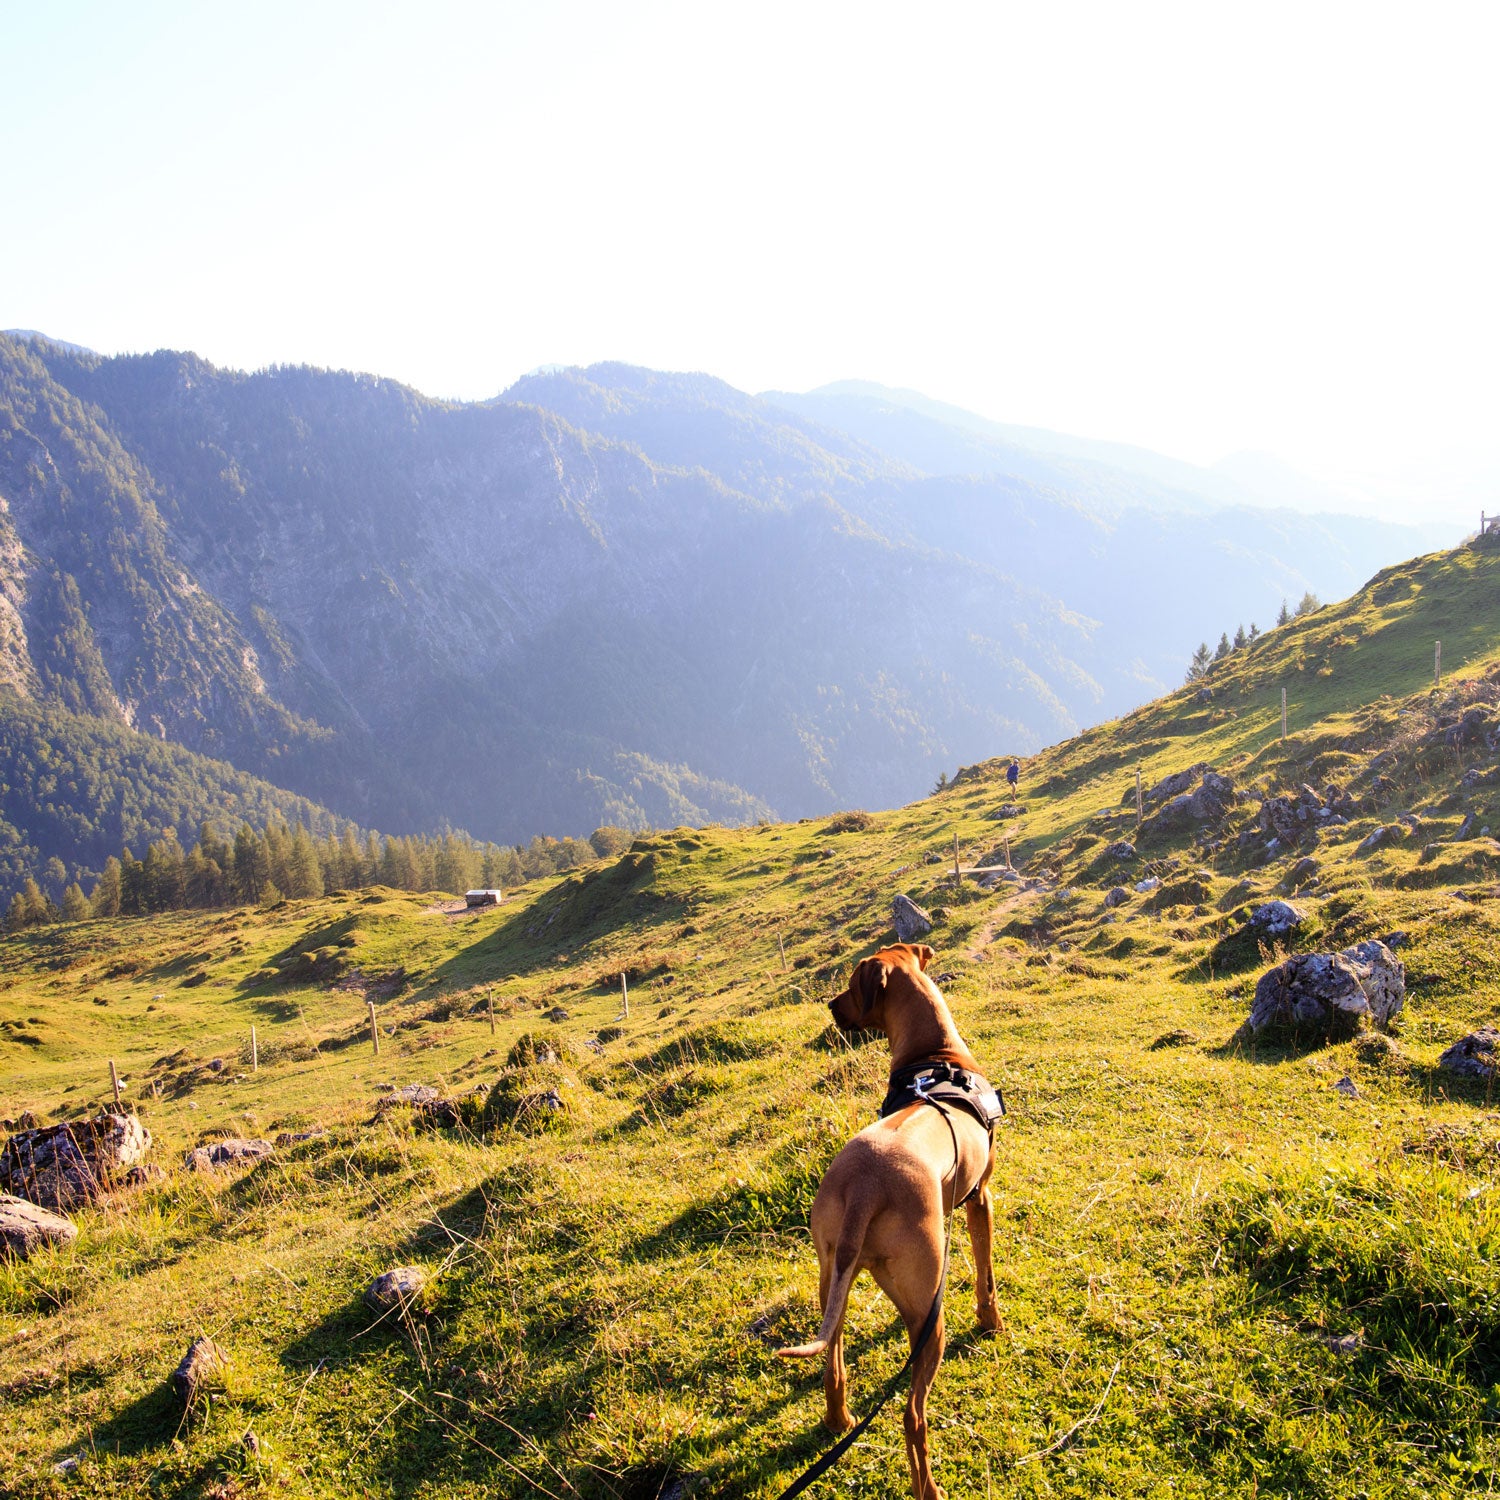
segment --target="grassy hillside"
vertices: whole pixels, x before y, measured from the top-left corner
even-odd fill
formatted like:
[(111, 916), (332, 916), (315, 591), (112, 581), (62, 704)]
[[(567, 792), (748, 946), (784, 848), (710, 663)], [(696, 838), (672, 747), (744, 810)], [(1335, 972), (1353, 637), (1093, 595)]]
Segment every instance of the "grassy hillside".
[[(1014, 818), (1000, 760), (962, 771), (941, 793), (897, 812), (740, 829), (676, 830), (472, 917), (433, 899), (376, 891), (284, 907), (33, 931), (0, 944), (0, 1111), (69, 1119), (99, 1106), (114, 1058), (170, 1172), (165, 1181), (80, 1214), (77, 1244), (0, 1270), (0, 1495), (773, 1496), (825, 1446), (817, 1370), (780, 1363), (771, 1349), (815, 1328), (816, 1264), (804, 1227), (816, 1180), (843, 1138), (870, 1119), (883, 1091), (886, 1051), (831, 1035), (820, 1003), (889, 931), (890, 897), (904, 890), (935, 913), (936, 970), (963, 1033), (1008, 1099), (997, 1165), (997, 1266), (1005, 1329), (980, 1337), (965, 1238), (953, 1256), (946, 1358), (929, 1406), (938, 1478), (952, 1496), (1488, 1494), (1500, 1457), (1500, 1119), (1486, 1093), (1435, 1068), (1445, 1045), (1499, 1014), (1500, 856), (1494, 721), (1500, 692), (1500, 555), (1470, 549), (1387, 570), (1361, 596), (1276, 631), (1215, 669), (1208, 701), (1188, 689), (1027, 761)], [(1321, 869), (1295, 893), (1309, 950), (1404, 930), (1408, 1007), (1391, 1036), (1320, 1045), (1239, 1037), (1256, 977), (1269, 961), (1244, 920), (1310, 854)], [(1336, 783), (1354, 799), (1350, 816), (1299, 847), (1269, 849), (1258, 801), (1237, 800), (1218, 823), (1163, 826), (1158, 798), (1137, 838), (1134, 791), (1202, 761), (1263, 796)], [(861, 1412), (903, 1357), (892, 1309), (865, 1279), (850, 1305), (852, 1403)], [(880, 1498), (906, 1491), (898, 1402), (819, 1491)], [(310, 1132), (250, 1172), (179, 1173), (182, 1152), (215, 1136)], [(230, 1351), (224, 1387), (184, 1416), (163, 1379), (199, 1333)], [(413, 1261), (435, 1273), (420, 1310), (380, 1321), (359, 1299), (374, 1274)], [(375, 1102), (388, 1086), (418, 1082), (459, 1100), (447, 1123)], [(965, 863), (1002, 859), (1005, 834), (1025, 881), (953, 884), (954, 836)], [(1432, 691), (1432, 642), (1441, 638), (1448, 677)], [(367, 994), (377, 1004), (382, 1052), (369, 1047)], [(1360, 854), (1376, 826), (1402, 830)]]

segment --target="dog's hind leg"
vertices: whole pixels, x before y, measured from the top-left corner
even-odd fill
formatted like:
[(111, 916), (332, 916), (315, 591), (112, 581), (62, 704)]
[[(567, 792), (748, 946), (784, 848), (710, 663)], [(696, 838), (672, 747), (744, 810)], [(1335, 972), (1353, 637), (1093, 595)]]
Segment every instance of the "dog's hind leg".
[[(855, 1424), (847, 1403), (847, 1374), (844, 1356), (844, 1329), (841, 1321), (827, 1348), (823, 1376), (826, 1407), (824, 1424), (832, 1433), (842, 1434)], [(833, 1262), (830, 1256), (820, 1267), (820, 1307), (826, 1312), (833, 1276)]]
[[(910, 1389), (904, 1415), (904, 1437), (913, 1495), (919, 1500), (945, 1500), (932, 1475), (926, 1414), (927, 1397), (943, 1356), (945, 1344), (945, 1319), (940, 1311), (931, 1335), (919, 1354), (912, 1371)], [(914, 1347), (928, 1318), (943, 1275), (941, 1219), (935, 1236), (924, 1236), (926, 1254), (902, 1260), (898, 1274), (889, 1261), (872, 1266), (872, 1274), (901, 1314), (910, 1345)]]
[(976, 1310), (979, 1323), (985, 1330), (994, 1331), (1002, 1327), (993, 1266), (993, 1201), (987, 1178), (966, 1204), (966, 1215), (975, 1268)]

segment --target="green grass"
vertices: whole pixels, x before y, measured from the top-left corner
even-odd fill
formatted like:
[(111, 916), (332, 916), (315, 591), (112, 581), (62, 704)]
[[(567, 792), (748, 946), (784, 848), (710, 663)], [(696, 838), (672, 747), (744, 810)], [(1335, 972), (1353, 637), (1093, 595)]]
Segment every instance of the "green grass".
[[(1027, 762), (1018, 821), (1000, 824), (1004, 760), (965, 771), (943, 792), (897, 812), (737, 830), (677, 830), (641, 840), (620, 860), (524, 889), (498, 910), (453, 920), (427, 898), (384, 892), (252, 910), (31, 931), (0, 944), (0, 1111), (71, 1118), (104, 1101), (113, 1057), (167, 1164), (212, 1135), (327, 1129), (243, 1174), (184, 1176), (80, 1213), (77, 1244), (0, 1272), (0, 1496), (654, 1496), (680, 1477), (695, 1495), (773, 1496), (825, 1447), (817, 1369), (777, 1361), (774, 1345), (809, 1336), (818, 1318), (806, 1212), (823, 1166), (884, 1093), (884, 1045), (844, 1043), (819, 1004), (888, 933), (890, 897), (900, 889), (939, 915), (935, 965), (963, 1033), (1008, 1100), (996, 1178), (1002, 1332), (979, 1335), (965, 1239), (953, 1257), (948, 1352), (929, 1406), (939, 1481), (956, 1496), (1390, 1496), (1489, 1493), (1500, 1460), (1499, 1105), (1435, 1070), (1443, 1046), (1500, 1013), (1500, 907), (1487, 845), (1444, 843), (1467, 810), (1489, 822), (1494, 789), (1460, 781), (1495, 755), (1433, 745), (1440, 719), (1490, 691), (1500, 643), (1496, 555), (1472, 550), (1389, 569), (1365, 594), (1274, 633), (1215, 672), (1211, 704), (1184, 691)], [(1123, 866), (1101, 850), (1132, 831), (1136, 765), (1146, 785), (1199, 759), (1264, 790), (1339, 779), (1373, 803), (1313, 850), (1323, 867), (1299, 948), (1406, 931), (1410, 997), (1392, 1039), (1306, 1046), (1237, 1039), (1257, 975), (1269, 960), (1242, 921), (1300, 853), (1239, 841), (1256, 808), (1242, 803), (1206, 845), (1167, 840)], [(904, 1356), (891, 1308), (864, 1279), (850, 1304), (853, 1405), (861, 1411)], [(897, 1402), (819, 1490), (873, 1499), (906, 1492)], [(206, 1332), (231, 1353), (225, 1385), (185, 1416), (162, 1384), (192, 1338)], [(1017, 863), (1055, 878), (1030, 894), (951, 885), (953, 834), (966, 862), (997, 847), (1007, 831)], [(374, 1274), (415, 1260), (436, 1273), (422, 1307), (380, 1322), (359, 1300)], [(454, 1128), (374, 1107), (379, 1085), (434, 1082), (466, 1101)], [(341, 980), (405, 974), (378, 1003), (382, 1054), (372, 1055), (364, 1000)], [(1427, 830), (1368, 857), (1354, 852), (1364, 834), (1412, 811)], [(1103, 892), (1148, 873), (1164, 883), (1104, 919)], [(1440, 633), (1453, 682), (1431, 693), (1431, 641)], [(561, 1115), (512, 1107), (549, 1089), (568, 1105)], [(1278, 737), (1283, 682), (1294, 734)], [(263, 1065), (249, 1072), (251, 1024)]]

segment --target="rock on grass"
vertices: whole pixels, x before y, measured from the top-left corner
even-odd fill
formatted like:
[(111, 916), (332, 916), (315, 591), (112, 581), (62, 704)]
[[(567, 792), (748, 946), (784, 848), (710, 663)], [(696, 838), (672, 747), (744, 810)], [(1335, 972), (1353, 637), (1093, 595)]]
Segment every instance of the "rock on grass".
[(1350, 1036), (1366, 1022), (1384, 1027), (1401, 1010), (1404, 1002), (1405, 976), (1404, 966), (1379, 941), (1367, 941), (1335, 953), (1296, 955), (1264, 973), (1257, 984), (1247, 1025), (1255, 1035), (1270, 1030), (1287, 1030), (1327, 1037)]
[(0, 1249), (18, 1259), (27, 1259), (34, 1251), (49, 1245), (70, 1243), (77, 1238), (77, 1227), (67, 1218), (37, 1206), (21, 1198), (6, 1194), (0, 1196)]
[(1439, 1067), (1446, 1071), (1488, 1082), (1500, 1077), (1500, 1030), (1487, 1026), (1465, 1036), (1445, 1050), (1439, 1058)]

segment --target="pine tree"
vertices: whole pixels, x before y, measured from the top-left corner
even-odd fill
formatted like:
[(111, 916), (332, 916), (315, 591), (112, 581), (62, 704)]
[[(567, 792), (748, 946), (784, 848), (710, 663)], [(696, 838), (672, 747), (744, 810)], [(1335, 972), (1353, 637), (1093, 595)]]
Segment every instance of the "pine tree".
[(1257, 624), (1252, 620), (1249, 628), (1248, 637), (1248, 641), (1252, 643), (1259, 638), (1261, 633)]
[(103, 918), (112, 918), (120, 915), (122, 894), (122, 872), (120, 860), (112, 855), (107, 858), (102, 872), (94, 887), (91, 898), (91, 905), (94, 915)]
[(1322, 608), (1321, 602), (1311, 590), (1305, 592), (1296, 609), (1295, 614), (1298, 618)]
[(1232, 650), (1227, 632), (1223, 632), (1212, 659), (1216, 663), (1226, 658)]
[(92, 916), (92, 910), (88, 899), (76, 881), (66, 886), (63, 893), (61, 910), (62, 918), (65, 922), (75, 923), (87, 920)]
[(1233, 641), (1233, 646), (1236, 650), (1241, 649), (1247, 645), (1249, 637), (1247, 635), (1244, 625), (1240, 624), (1237, 628)]
[(1276, 626), (1283, 626), (1291, 621), (1292, 615), (1285, 598), (1283, 598), (1276, 620)]
[(1191, 683), (1205, 677), (1212, 659), (1212, 652), (1205, 641), (1194, 652), (1185, 677), (1185, 683)]

